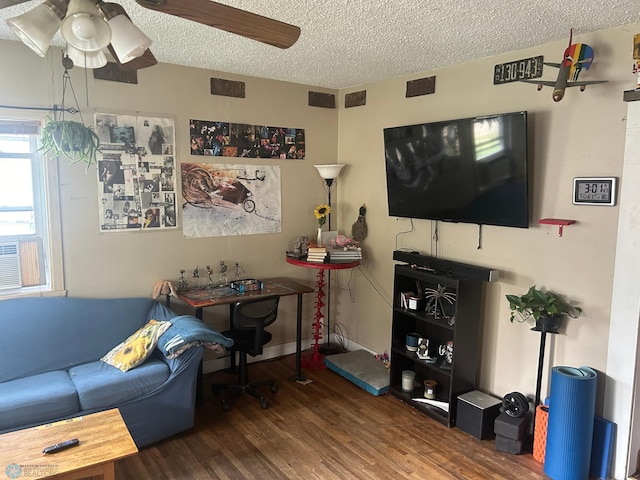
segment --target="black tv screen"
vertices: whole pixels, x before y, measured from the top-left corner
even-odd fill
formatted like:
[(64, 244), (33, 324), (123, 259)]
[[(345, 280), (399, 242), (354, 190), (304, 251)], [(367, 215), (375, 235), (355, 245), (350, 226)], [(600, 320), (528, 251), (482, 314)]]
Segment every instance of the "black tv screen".
[(388, 205), (390, 216), (526, 228), (529, 222), (527, 159), (527, 111), (385, 128), (384, 135)]

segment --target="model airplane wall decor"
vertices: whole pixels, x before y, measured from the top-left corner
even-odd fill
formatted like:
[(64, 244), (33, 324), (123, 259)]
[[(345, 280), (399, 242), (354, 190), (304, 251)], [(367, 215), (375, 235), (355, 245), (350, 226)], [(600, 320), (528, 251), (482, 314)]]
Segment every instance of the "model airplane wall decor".
[(584, 91), (587, 85), (606, 83), (606, 80), (592, 81), (578, 81), (578, 76), (583, 69), (588, 70), (594, 58), (594, 52), (593, 48), (586, 44), (578, 43), (572, 44), (572, 28), (570, 32), (569, 45), (564, 52), (562, 63), (558, 63), (544, 62), (544, 65), (551, 66), (559, 69), (558, 75), (556, 81), (532, 80), (520, 80), (524, 82), (536, 84), (539, 92), (543, 86), (548, 86), (553, 87), (552, 99), (556, 102), (561, 101), (564, 96), (566, 88), (580, 86), (580, 91)]

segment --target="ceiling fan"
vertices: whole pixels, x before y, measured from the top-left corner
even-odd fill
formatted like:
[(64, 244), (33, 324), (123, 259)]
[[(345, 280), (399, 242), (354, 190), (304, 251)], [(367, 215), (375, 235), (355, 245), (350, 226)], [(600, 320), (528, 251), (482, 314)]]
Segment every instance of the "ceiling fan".
[[(6, 20), (10, 27), (24, 43), (42, 57), (58, 29), (67, 43), (67, 53), (76, 65), (88, 68), (97, 68), (107, 64), (103, 49), (108, 49), (121, 69), (130, 71), (155, 65), (157, 61), (149, 49), (152, 41), (136, 27), (120, 4), (98, 0), (44, 0), (44, 2), (25, 14)], [(290, 48), (300, 36), (300, 28), (286, 23), (209, 0), (135, 0), (143, 7), (213, 27), (283, 49)], [(0, 9), (23, 3), (29, 0), (0, 0)]]

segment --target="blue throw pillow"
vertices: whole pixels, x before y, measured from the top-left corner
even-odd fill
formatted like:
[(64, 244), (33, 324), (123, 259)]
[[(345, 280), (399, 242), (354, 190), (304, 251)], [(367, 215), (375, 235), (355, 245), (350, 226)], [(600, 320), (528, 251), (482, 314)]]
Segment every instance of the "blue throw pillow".
[(233, 345), (233, 340), (224, 336), (217, 330), (194, 317), (189, 315), (174, 317), (171, 321), (172, 325), (158, 340), (157, 348), (168, 358), (175, 358), (191, 347), (196, 346), (204, 346), (219, 353), (224, 353), (225, 349)]

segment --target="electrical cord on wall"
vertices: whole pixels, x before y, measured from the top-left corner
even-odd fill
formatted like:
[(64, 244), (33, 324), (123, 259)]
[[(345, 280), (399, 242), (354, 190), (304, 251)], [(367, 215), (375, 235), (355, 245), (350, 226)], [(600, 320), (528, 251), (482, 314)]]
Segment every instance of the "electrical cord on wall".
[(413, 232), (414, 230), (413, 218), (409, 218), (410, 222), (410, 229), (405, 231), (399, 232), (396, 234), (395, 241), (395, 250), (398, 250), (398, 237), (401, 235)]

